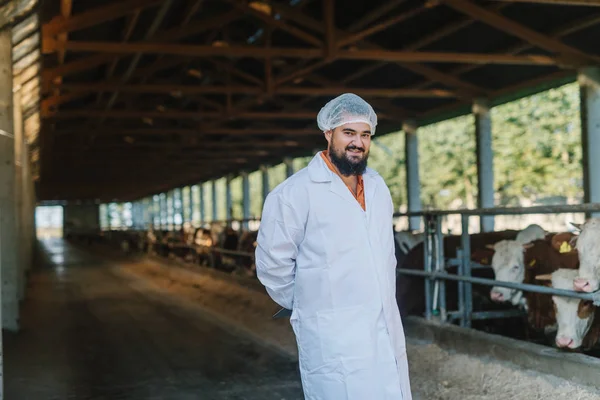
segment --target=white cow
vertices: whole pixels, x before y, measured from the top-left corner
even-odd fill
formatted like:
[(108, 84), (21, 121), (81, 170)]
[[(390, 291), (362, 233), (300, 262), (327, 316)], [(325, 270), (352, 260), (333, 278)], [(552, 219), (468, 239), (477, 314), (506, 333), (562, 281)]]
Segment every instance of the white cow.
[(579, 254), (580, 265), (579, 270), (579, 274), (573, 279), (573, 286), (576, 291), (589, 292), (597, 291), (600, 287), (600, 218), (590, 218), (581, 228), (581, 232), (577, 240), (576, 247)]
[(531, 224), (518, 233), (515, 240), (520, 243), (524, 244), (532, 242), (536, 240), (544, 239), (547, 233), (542, 227), (536, 224)]
[[(517, 283), (522, 283), (525, 278), (524, 254), (527, 249), (533, 246), (533, 244), (523, 243), (513, 240), (503, 240), (491, 245), (486, 246), (494, 251), (491, 264), (494, 271), (496, 280)], [(526, 308), (526, 303), (521, 290), (514, 289), (497, 286), (493, 286), (490, 292), (490, 296), (493, 301), (500, 302), (509, 302), (516, 306), (520, 305)]]
[[(598, 311), (591, 301), (583, 300), (561, 296), (552, 296), (555, 307), (558, 329), (555, 341), (557, 346), (561, 348), (576, 349), (580, 348), (585, 341), (587, 346), (593, 346), (597, 340), (597, 333), (599, 321), (595, 317)], [(570, 269), (559, 269), (550, 275), (540, 275), (535, 278), (539, 280), (550, 280), (554, 289), (572, 290), (574, 280), (578, 275), (578, 270)], [(591, 329), (594, 324), (594, 329)]]
[(419, 233), (415, 234), (409, 231), (399, 231), (394, 234), (396, 242), (401, 250), (406, 254), (414, 247), (424, 240), (424, 233)]

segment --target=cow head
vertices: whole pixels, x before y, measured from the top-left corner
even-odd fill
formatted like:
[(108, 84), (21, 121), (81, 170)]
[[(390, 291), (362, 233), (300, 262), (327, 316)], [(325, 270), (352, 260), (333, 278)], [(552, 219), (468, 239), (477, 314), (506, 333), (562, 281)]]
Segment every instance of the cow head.
[(573, 287), (576, 291), (589, 292), (593, 292), (600, 289), (600, 247), (598, 243), (600, 240), (600, 218), (591, 218), (581, 227), (581, 232), (577, 240), (577, 248), (579, 255), (580, 264), (579, 273), (573, 281)]
[[(584, 300), (559, 296), (552, 296), (553, 300), (558, 328), (555, 342), (558, 347), (573, 350), (581, 347), (594, 321), (594, 316), (597, 310), (591, 301)], [(539, 276), (535, 279), (542, 280), (551, 280), (552, 287), (558, 289), (573, 290), (573, 281), (578, 274), (578, 270), (568, 269), (559, 269), (550, 275)]]
[[(494, 250), (494, 254), (492, 258), (492, 267), (495, 273), (495, 279), (499, 281), (522, 283), (525, 277), (524, 252), (533, 245), (531, 244), (522, 244), (514, 240), (503, 240), (493, 245), (487, 245), (487, 247)], [(515, 305), (522, 304), (523, 296), (522, 291), (505, 287), (493, 286), (489, 295), (494, 302), (509, 302)]]

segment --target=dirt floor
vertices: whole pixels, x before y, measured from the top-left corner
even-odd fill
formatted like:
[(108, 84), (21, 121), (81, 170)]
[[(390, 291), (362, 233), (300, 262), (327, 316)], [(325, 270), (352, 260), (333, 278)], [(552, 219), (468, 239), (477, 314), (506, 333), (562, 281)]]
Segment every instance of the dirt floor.
[[(585, 400), (600, 399), (600, 390), (573, 384), (563, 379), (518, 368), (509, 363), (485, 360), (461, 354), (453, 354), (433, 344), (421, 342), (414, 338), (408, 338), (408, 348), (412, 389), (415, 400), (503, 400), (514, 399), (533, 400), (538, 399), (551, 400)], [(196, 271), (150, 260), (132, 262), (122, 261), (114, 271), (138, 285), (140, 290), (151, 291), (183, 307), (189, 307), (221, 324), (253, 338), (259, 344), (276, 350), (291, 357), (296, 357), (295, 339), (287, 319), (272, 319), (271, 315), (278, 310), (278, 306), (263, 293)]]

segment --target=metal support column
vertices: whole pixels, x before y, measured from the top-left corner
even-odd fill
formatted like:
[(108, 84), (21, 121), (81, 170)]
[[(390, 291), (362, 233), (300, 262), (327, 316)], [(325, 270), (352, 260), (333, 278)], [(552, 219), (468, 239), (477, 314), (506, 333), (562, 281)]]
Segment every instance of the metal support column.
[[(415, 121), (410, 120), (403, 123), (403, 130), (405, 134), (405, 146), (406, 168), (406, 177), (408, 205), (408, 212), (417, 212), (421, 211), (419, 169), (418, 145), (417, 130), (417, 125)], [(409, 230), (419, 230), (421, 218), (419, 216), (409, 217)]]
[(19, 331), (18, 275), (18, 264), (17, 253), (18, 243), (16, 235), (17, 231), (17, 225), (15, 197), (15, 149), (13, 111), (12, 49), (10, 29), (0, 31), (0, 165), (0, 215), (0, 259), (1, 293), (2, 305), (1, 309), (2, 327), (11, 331)]
[[(469, 216), (463, 214), (461, 217), (462, 232), (461, 230), (461, 261), (459, 269), (459, 275), (469, 277), (471, 277), (471, 256), (470, 239), (468, 230), (469, 224)], [(466, 327), (471, 327), (472, 311), (473, 311), (472, 302), (472, 284), (465, 282), (459, 282), (459, 311), (462, 312), (461, 326)]]
[(245, 230), (249, 228), (248, 220), (250, 217), (250, 195), (249, 178), (248, 173), (244, 171), (242, 174), (242, 179), (243, 201), (243, 218), (244, 220), (242, 225)]
[(203, 226), (206, 222), (205, 197), (204, 184), (202, 183), (198, 185), (199, 187), (199, 198), (200, 196), (199, 203), (200, 221), (200, 225)]
[(216, 181), (215, 180), (212, 180), (211, 183), (212, 207), (212, 221), (217, 221), (218, 219), (217, 204)]
[[(477, 165), (478, 179), (478, 208), (489, 208), (494, 207), (494, 183), (493, 162), (492, 139), (492, 130), (490, 109), (487, 101), (480, 99), (474, 102), (472, 110), (475, 116), (476, 132)], [(480, 216), (480, 232), (490, 232), (494, 230), (494, 215)]]
[(227, 225), (231, 227), (232, 213), (232, 203), (231, 184), (232, 178), (229, 174), (226, 178), (226, 215)]
[(260, 169), (261, 170), (262, 178), (262, 187), (263, 205), (266, 200), (268, 195), (270, 191), (269, 180), (269, 172), (268, 167), (263, 165)]
[(284, 159), (284, 163), (286, 167), (286, 178), (288, 178), (294, 174), (293, 161), (293, 159), (287, 157)]
[(192, 222), (193, 222), (194, 211), (193, 192), (191, 184), (189, 187), (188, 196), (188, 209), (189, 221), (192, 226), (193, 226)]
[[(580, 106), (583, 159), (583, 171), (584, 203), (600, 203), (600, 157), (597, 156), (600, 154), (600, 68), (596, 67), (593, 67), (584, 69), (579, 72), (578, 79), (580, 87)], [(587, 213), (586, 217), (594, 216), (595, 217), (600, 216), (600, 213)]]

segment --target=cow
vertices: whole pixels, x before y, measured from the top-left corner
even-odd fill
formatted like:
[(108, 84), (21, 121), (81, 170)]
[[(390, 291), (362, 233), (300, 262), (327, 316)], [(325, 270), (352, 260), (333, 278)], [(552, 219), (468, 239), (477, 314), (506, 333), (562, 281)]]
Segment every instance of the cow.
[(536, 224), (531, 224), (519, 232), (515, 240), (520, 243), (525, 244), (529, 243), (535, 240), (544, 239), (547, 233), (542, 227)]
[(401, 251), (403, 251), (406, 255), (411, 249), (424, 240), (424, 233), (413, 233), (409, 231), (399, 231), (394, 233), (394, 237)]
[[(396, 298), (402, 316), (409, 315), (422, 315), (425, 308), (423, 278), (407, 275), (400, 275), (396, 282)], [(514, 239), (519, 232), (514, 230), (480, 233), (470, 235), (471, 260), (488, 266), (494, 253), (486, 248), (486, 244), (493, 244), (504, 239)], [(397, 255), (398, 267), (404, 269), (423, 269), (424, 263), (424, 243), (421, 242), (411, 249), (405, 257)], [(443, 240), (444, 254), (446, 258), (457, 258), (457, 248), (461, 246), (461, 235), (446, 235)], [(458, 287), (457, 282), (447, 280), (446, 287), (447, 308), (452, 311), (458, 308), (457, 299)], [(479, 285), (473, 285), (473, 294), (477, 299), (474, 304), (483, 302), (495, 309), (507, 307), (499, 307), (490, 302), (487, 288), (483, 288)], [(487, 268), (473, 270), (471, 275), (484, 278), (493, 279), (493, 271)], [(457, 267), (448, 267), (448, 272), (455, 273)], [(397, 245), (396, 252), (400, 251)]]
[[(561, 233), (556, 235), (549, 235), (545, 238), (524, 244), (520, 243), (515, 240), (503, 240), (490, 247), (494, 249), (494, 254), (492, 260), (492, 266), (496, 280), (516, 283), (539, 284), (536, 280), (537, 275), (549, 274), (561, 268), (568, 269), (574, 269), (578, 268), (577, 250), (559, 251), (565, 247), (560, 243), (570, 242), (572, 233)], [(521, 307), (527, 311), (529, 326), (536, 330), (545, 331), (553, 330), (556, 322), (551, 300), (548, 295), (515, 289), (493, 286), (490, 292), (490, 298), (497, 303), (509, 303), (514, 306)]]
[[(562, 349), (569, 350), (586, 351), (591, 349), (600, 341), (600, 308), (593, 305), (592, 301), (556, 295), (552, 295), (552, 299), (558, 328), (555, 340), (556, 346)], [(581, 271), (574, 269), (564, 269), (560, 268), (551, 274), (537, 275), (537, 279), (556, 289), (573, 290), (573, 282)]]
[(585, 222), (581, 228), (581, 231), (577, 240), (576, 247), (579, 254), (580, 263), (579, 274), (573, 279), (573, 286), (574, 290), (584, 292), (593, 292), (600, 289), (600, 248), (599, 244), (600, 238), (600, 218), (591, 218)]

